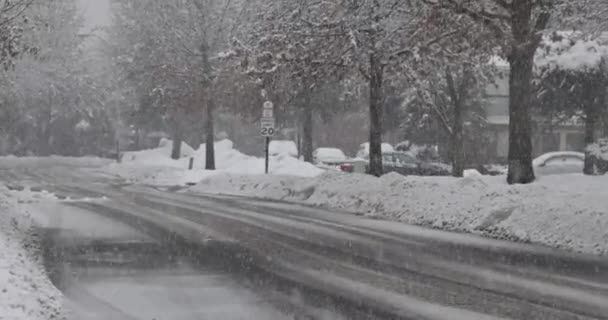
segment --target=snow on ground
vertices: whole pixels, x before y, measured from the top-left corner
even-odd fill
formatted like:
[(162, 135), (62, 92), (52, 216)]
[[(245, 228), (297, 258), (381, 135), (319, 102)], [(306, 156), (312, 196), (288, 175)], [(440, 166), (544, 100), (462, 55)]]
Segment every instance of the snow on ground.
[(106, 165), (114, 160), (90, 156), (92, 157), (66, 157), (60, 156), (38, 157), (18, 157), (10, 155), (12, 156), (4, 156), (0, 157), (0, 168), (9, 168), (11, 169), (17, 167), (50, 166), (59, 166), (82, 167), (97, 167)]
[[(234, 148), (231, 140), (223, 140), (215, 143), (215, 155), (216, 171), (205, 171), (205, 144), (201, 145), (196, 152), (186, 145), (182, 150), (187, 150), (179, 160), (170, 160), (171, 142), (161, 143), (159, 148), (135, 152), (128, 152), (124, 154), (122, 164), (113, 163), (106, 166), (105, 170), (134, 182), (157, 185), (181, 185), (192, 182), (197, 182), (207, 177), (220, 173), (226, 172), (240, 174), (263, 174), (265, 169), (265, 159), (245, 155)], [(306, 177), (314, 176), (323, 172), (321, 169), (283, 153), (277, 155), (270, 158), (270, 173), (280, 175), (292, 175)], [(194, 170), (188, 170), (190, 157), (194, 157)]]
[(52, 285), (43, 268), (42, 259), (36, 244), (37, 240), (31, 231), (32, 221), (29, 217), (21, 213), (16, 200), (8, 197), (9, 191), (2, 188), (0, 195), (0, 251), (0, 319), (15, 320), (60, 319), (62, 315), (62, 309), (63, 301), (61, 293)]
[(389, 174), (379, 178), (365, 175), (330, 172), (311, 178), (301, 178), (290, 176), (241, 175), (226, 173), (208, 177), (190, 190), (195, 192), (231, 194), (298, 202), (348, 211), (372, 217), (448, 230), (481, 234), (495, 238), (537, 243), (579, 252), (603, 255), (608, 254), (608, 199), (605, 192), (608, 182), (607, 177), (589, 177), (577, 174), (546, 176), (534, 184), (510, 186), (504, 182), (504, 177), (487, 177), (472, 171), (464, 178), (403, 176), (396, 174)]
[[(198, 183), (191, 191), (224, 194), (231, 194), (290, 201), (344, 210), (371, 217), (400, 221), (405, 223), (455, 231), (475, 233), (497, 238), (537, 243), (587, 253), (608, 255), (608, 199), (605, 195), (608, 177), (587, 177), (580, 174), (544, 176), (535, 184), (510, 186), (500, 177), (483, 176), (475, 170), (467, 171), (464, 178), (402, 176), (394, 173), (378, 178), (365, 175), (323, 171), (316, 167), (284, 154), (271, 158), (270, 165), (271, 175), (264, 175), (264, 159), (245, 155), (236, 150), (229, 139), (215, 143), (217, 171), (204, 171), (205, 148), (204, 144), (196, 151), (186, 146), (184, 156), (178, 160), (169, 159), (171, 144), (166, 142), (156, 149), (126, 153), (121, 164), (111, 164), (104, 169), (134, 182), (161, 185)], [(190, 156), (195, 158), (194, 170), (187, 170)]]
[(269, 154), (273, 156), (277, 156), (284, 155), (294, 157), (298, 157), (298, 151), (296, 143), (294, 141), (286, 140), (271, 140), (269, 146)]

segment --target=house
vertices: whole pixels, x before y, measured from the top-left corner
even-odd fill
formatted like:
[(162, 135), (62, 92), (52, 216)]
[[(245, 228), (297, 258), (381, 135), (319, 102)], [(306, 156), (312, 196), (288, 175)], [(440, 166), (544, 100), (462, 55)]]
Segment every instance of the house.
[[(486, 88), (486, 92), (487, 104), (485, 109), (488, 128), (488, 133), (490, 137), (489, 154), (491, 161), (502, 162), (506, 162), (508, 156), (509, 146), (509, 96), (508, 69), (507, 65), (502, 64), (498, 66), (502, 75)], [(584, 140), (584, 124), (581, 120), (574, 119), (556, 124), (549, 119), (538, 116), (533, 116), (532, 123), (532, 130), (533, 158), (548, 152), (559, 151), (583, 151), (585, 147)]]

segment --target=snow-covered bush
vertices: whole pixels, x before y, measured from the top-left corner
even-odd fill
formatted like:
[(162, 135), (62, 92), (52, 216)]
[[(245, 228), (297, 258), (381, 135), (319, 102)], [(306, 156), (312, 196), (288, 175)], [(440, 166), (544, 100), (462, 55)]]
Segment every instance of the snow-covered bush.
[(591, 145), (586, 149), (593, 162), (596, 169), (599, 174), (604, 174), (608, 172), (608, 138), (602, 138), (604, 139), (599, 139), (597, 143)]
[(271, 156), (279, 156), (286, 155), (294, 158), (298, 157), (298, 150), (297, 146), (295, 142), (290, 140), (274, 140), (270, 142), (269, 148), (269, 152)]

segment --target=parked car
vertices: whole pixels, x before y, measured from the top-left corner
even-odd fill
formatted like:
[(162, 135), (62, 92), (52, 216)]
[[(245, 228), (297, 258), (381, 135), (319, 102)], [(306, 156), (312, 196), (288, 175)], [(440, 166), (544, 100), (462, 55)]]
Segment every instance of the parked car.
[(577, 152), (553, 152), (544, 154), (533, 160), (534, 169), (536, 174), (541, 176), (545, 175), (564, 174), (579, 173), (583, 172), (585, 156), (583, 153)]
[(506, 165), (492, 164), (485, 164), (487, 165), (482, 165), (477, 169), (481, 174), (486, 175), (494, 176), (505, 175), (508, 173), (508, 168)]
[[(364, 159), (369, 158), (369, 152), (370, 146), (368, 142), (361, 144), (357, 153), (356, 157), (359, 158)], [(391, 144), (387, 143), (382, 143), (381, 146), (382, 153), (393, 152), (395, 151), (393, 146)]]
[(384, 173), (394, 172), (399, 173), (405, 175), (419, 175), (421, 171), (420, 163), (415, 156), (409, 153), (403, 152), (388, 152), (382, 154)]
[(343, 151), (337, 148), (317, 148), (313, 153), (313, 163), (320, 168), (338, 170), (346, 172), (354, 172), (354, 167), (352, 163), (344, 153)]
[(436, 176), (446, 176), (451, 174), (451, 166), (437, 162), (428, 162), (417, 159), (412, 153), (404, 152), (385, 152), (383, 155), (383, 167), (385, 173), (395, 172), (404, 175)]
[(337, 148), (317, 148), (313, 153), (313, 162), (318, 165), (329, 165), (342, 163), (348, 160), (347, 156), (345, 155), (343, 151)]
[(434, 145), (418, 145), (406, 140), (401, 142), (394, 147), (395, 151), (408, 152), (412, 154), (417, 158), (421, 160), (426, 161), (436, 160), (440, 158), (438, 146)]
[(420, 175), (427, 176), (448, 176), (452, 174), (452, 166), (438, 161), (425, 161), (419, 160), (421, 170)]

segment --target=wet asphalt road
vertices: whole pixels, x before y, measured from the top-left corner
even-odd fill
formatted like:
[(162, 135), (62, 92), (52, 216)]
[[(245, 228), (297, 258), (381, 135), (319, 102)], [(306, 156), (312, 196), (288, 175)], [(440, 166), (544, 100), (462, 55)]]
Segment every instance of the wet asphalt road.
[[(347, 214), (285, 203), (230, 197), (222, 197), (161, 190), (143, 186), (122, 185), (112, 177), (96, 175), (65, 165), (54, 165), (0, 169), (0, 177), (7, 183), (33, 183), (54, 193), (75, 197), (107, 197), (102, 201), (86, 201), (63, 203), (66, 211), (86, 211), (128, 226), (162, 244), (169, 244), (182, 251), (180, 255), (189, 257), (188, 269), (213, 271), (221, 274), (216, 283), (236, 283), (261, 301), (278, 309), (282, 309), (311, 318), (336, 318), (338, 313), (347, 319), (608, 319), (608, 262), (605, 258), (567, 253), (532, 245), (516, 244), (362, 218)], [(173, 280), (136, 274), (132, 279), (161, 279), (151, 292), (163, 292), (162, 287)], [(141, 296), (143, 291), (112, 290), (126, 292), (128, 296)]]

